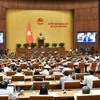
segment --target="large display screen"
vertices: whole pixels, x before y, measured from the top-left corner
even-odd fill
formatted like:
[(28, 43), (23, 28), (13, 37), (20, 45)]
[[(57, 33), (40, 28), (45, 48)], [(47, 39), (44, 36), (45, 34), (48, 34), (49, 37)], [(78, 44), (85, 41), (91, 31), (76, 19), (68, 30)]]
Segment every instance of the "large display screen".
[(0, 44), (3, 43), (3, 32), (0, 32)]
[(78, 32), (77, 35), (77, 43), (96, 43), (96, 32), (93, 32), (89, 31), (87, 32)]

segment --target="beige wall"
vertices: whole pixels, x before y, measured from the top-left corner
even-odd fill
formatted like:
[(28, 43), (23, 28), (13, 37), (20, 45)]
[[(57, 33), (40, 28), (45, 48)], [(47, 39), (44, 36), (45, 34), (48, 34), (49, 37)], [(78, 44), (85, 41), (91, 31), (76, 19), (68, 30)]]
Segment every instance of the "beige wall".
[[(69, 50), (72, 46), (73, 48), (73, 17), (73, 11), (71, 10), (40, 10), (21, 10), (11, 9), (7, 9), (6, 14), (6, 28), (7, 44), (7, 48), (9, 48), (11, 52), (15, 52), (16, 47), (16, 43), (20, 43), (22, 44), (26, 42), (26, 35), (28, 23), (29, 21), (31, 26), (33, 36), (34, 38), (34, 42), (37, 42), (36, 39), (39, 35), (39, 33), (42, 33), (45, 38), (46, 38), (45, 42), (49, 42), (51, 44), (55, 42), (55, 43), (64, 42), (66, 50)], [(68, 23), (67, 27), (65, 28), (58, 28), (60, 27), (54, 28), (54, 27), (52, 28), (47, 24), (51, 22), (56, 23), (56, 22), (61, 23)], [(42, 18), (44, 21), (42, 25), (39, 25), (37, 22), (38, 18)]]

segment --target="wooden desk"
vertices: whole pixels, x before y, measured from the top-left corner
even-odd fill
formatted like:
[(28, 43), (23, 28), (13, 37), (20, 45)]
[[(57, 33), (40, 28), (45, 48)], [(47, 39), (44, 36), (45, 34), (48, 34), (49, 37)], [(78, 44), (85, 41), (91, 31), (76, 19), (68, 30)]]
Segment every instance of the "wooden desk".
[[(45, 80), (53, 80), (52, 75), (49, 75), (45, 77)], [(26, 80), (31, 81), (33, 76), (25, 76), (25, 80), (28, 81)], [(13, 77), (11, 76), (7, 76), (8, 79), (11, 79)]]
[[(55, 99), (53, 100), (66, 100), (66, 98), (74, 98), (74, 93), (76, 93), (80, 90), (68, 91), (67, 90), (65, 95), (62, 90), (53, 90), (55, 91), (51, 91), (50, 90), (49, 95), (54, 96)], [(30, 95), (34, 95), (32, 96), (36, 95), (40, 95), (38, 93), (40, 92), (36, 90), (37, 91), (24, 91), (24, 95), (21, 95), (18, 100), (29, 100), (30, 99)]]
[[(13, 84), (17, 87), (21, 87), (21, 89), (28, 90), (29, 90), (31, 86), (32, 86), (34, 81), (30, 81), (22, 82), (15, 82), (17, 81), (11, 83)], [(50, 83), (50, 89), (61, 89), (61, 88), (60, 84), (55, 81), (49, 81)]]

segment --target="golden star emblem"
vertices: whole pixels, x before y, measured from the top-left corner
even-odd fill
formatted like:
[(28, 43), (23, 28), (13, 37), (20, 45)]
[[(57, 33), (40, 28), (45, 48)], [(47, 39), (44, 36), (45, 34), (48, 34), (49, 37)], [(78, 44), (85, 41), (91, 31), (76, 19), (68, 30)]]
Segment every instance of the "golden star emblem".
[(27, 36), (31, 35), (31, 31), (28, 30), (27, 34), (29, 35)]

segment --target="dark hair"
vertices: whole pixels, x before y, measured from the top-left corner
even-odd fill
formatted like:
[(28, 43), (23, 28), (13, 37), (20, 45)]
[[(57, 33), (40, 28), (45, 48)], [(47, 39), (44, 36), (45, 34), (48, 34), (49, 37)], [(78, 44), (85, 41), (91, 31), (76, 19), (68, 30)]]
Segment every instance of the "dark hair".
[(19, 68), (17, 70), (18, 73), (22, 72), (22, 70), (23, 69)]
[(75, 73), (80, 73), (80, 68), (79, 67), (75, 67)]
[(89, 70), (90, 75), (93, 75), (94, 74), (94, 70), (90, 69), (92, 70)]
[(4, 71), (2, 70), (4, 69), (0, 68), (0, 72)]
[(67, 72), (66, 70), (64, 73), (65, 76), (68, 76), (69, 74), (68, 70)]
[(35, 70), (34, 75), (39, 75), (40, 74), (38, 70)]
[(30, 70), (34, 70), (34, 69), (31, 65), (30, 68), (29, 66)]
[(40, 93), (38, 93), (43, 95), (44, 93), (44, 95), (47, 94), (48, 94), (48, 89), (46, 85), (47, 84), (41, 84), (40, 89)]
[(83, 86), (82, 91), (83, 94), (89, 94), (90, 92), (90, 88), (87, 86)]
[(16, 71), (17, 69), (17, 67), (15, 66), (11, 68), (13, 69), (11, 70)]
[(36, 81), (43, 81), (43, 79), (41, 77), (37, 76), (35, 80)]
[(6, 89), (8, 84), (7, 83), (6, 81), (1, 81), (0, 84), (0, 88), (5, 89)]

